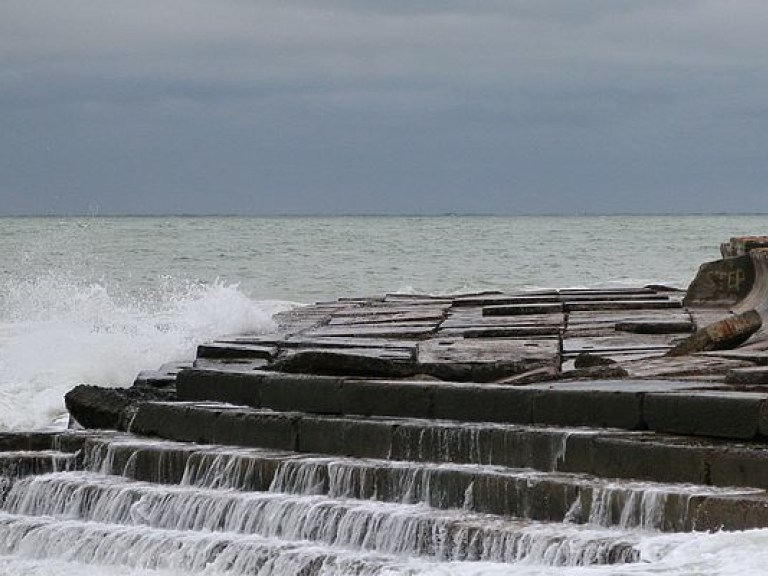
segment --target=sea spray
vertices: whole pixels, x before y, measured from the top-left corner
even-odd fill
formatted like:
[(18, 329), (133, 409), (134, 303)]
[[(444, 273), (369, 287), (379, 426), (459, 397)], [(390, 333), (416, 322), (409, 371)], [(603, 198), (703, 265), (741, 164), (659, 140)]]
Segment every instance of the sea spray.
[(210, 284), (176, 281), (166, 277), (152, 293), (127, 293), (98, 282), (80, 282), (68, 277), (45, 275), (32, 279), (6, 281), (0, 292), (0, 429), (39, 428), (50, 424), (63, 410), (63, 397), (67, 390), (80, 383), (104, 386), (129, 386), (139, 370), (156, 367), (171, 360), (191, 360), (198, 343), (226, 334), (264, 332), (273, 328), (271, 315), (292, 305), (284, 302), (250, 300), (237, 286), (216, 282)]

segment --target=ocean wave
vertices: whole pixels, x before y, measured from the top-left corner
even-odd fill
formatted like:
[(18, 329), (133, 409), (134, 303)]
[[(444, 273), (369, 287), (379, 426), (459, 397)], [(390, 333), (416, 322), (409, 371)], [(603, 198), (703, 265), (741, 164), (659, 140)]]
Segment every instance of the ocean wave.
[(99, 282), (81, 282), (71, 278), (48, 275), (31, 279), (8, 281), (2, 288), (3, 299), (0, 303), (0, 429), (40, 428), (51, 424), (64, 410), (63, 397), (67, 390), (78, 384), (125, 387), (130, 385), (140, 370), (155, 368), (168, 361), (192, 359), (198, 343), (226, 334), (266, 332), (273, 328), (272, 315), (291, 306), (287, 302), (250, 300), (237, 286), (217, 282), (206, 284), (165, 279), (153, 292), (128, 294)]

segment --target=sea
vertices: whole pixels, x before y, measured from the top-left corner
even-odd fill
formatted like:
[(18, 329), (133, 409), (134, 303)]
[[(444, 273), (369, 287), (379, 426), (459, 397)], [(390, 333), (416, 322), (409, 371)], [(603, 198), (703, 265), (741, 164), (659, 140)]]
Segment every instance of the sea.
[[(369, 296), (389, 293), (452, 294), (490, 290), (513, 291), (570, 287), (615, 287), (657, 284), (686, 288), (701, 263), (719, 258), (719, 244), (732, 236), (768, 233), (768, 215), (582, 216), (445, 216), (231, 217), (0, 217), (0, 431), (51, 429), (67, 425), (62, 395), (74, 385), (129, 386), (138, 372), (171, 361), (192, 359), (198, 343), (228, 334), (269, 332), (273, 327), (272, 314), (298, 306), (345, 296)], [(645, 575), (712, 576), (768, 574), (768, 529), (734, 533), (649, 535), (643, 537), (643, 562), (634, 565), (570, 568), (525, 564), (505, 565), (474, 563), (419, 565), (418, 574), (554, 576), (569, 575)], [(138, 575), (162, 573), (0, 556), (0, 574)]]

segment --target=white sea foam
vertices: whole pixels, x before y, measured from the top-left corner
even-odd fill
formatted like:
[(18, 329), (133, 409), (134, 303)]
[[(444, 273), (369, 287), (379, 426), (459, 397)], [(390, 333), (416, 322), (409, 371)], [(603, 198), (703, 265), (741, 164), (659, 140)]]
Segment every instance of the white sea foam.
[(178, 282), (168, 279), (151, 294), (130, 295), (108, 288), (104, 283), (83, 283), (66, 277), (47, 275), (32, 280), (10, 281), (0, 288), (3, 297), (0, 301), (0, 429), (38, 428), (48, 425), (63, 412), (63, 396), (72, 386), (83, 383), (104, 386), (129, 386), (140, 370), (156, 368), (167, 361), (192, 359), (196, 344), (225, 334), (268, 331), (272, 327), (271, 314), (290, 306), (285, 302), (249, 300), (235, 285)]
[(571, 567), (555, 567), (526, 562), (509, 565), (490, 563), (459, 563), (425, 566), (417, 572), (425, 576), (660, 576), (763, 576), (768, 573), (768, 529), (739, 532), (701, 533), (687, 533), (662, 535), (649, 533), (640, 542), (641, 562), (632, 564)]

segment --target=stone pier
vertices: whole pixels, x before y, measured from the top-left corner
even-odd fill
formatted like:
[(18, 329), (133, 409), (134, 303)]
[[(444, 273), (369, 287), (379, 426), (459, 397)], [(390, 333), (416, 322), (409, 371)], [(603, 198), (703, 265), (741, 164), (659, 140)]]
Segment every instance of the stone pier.
[[(723, 249), (724, 259), (703, 265), (687, 292), (657, 285), (628, 289), (564, 290), (512, 293), (491, 292), (446, 296), (392, 294), (321, 302), (277, 315), (272, 334), (233, 334), (199, 346), (195, 362), (170, 364), (140, 374), (129, 392), (80, 386), (66, 396), (72, 419), (87, 430), (47, 435), (8, 436), (2, 443), (8, 462), (19, 462), (10, 476), (43, 475), (57, 469), (86, 469), (140, 483), (195, 485), (198, 480), (241, 491), (328, 499), (328, 508), (373, 501), (407, 516), (410, 505), (426, 506), (432, 519), (461, 518), (484, 538), (498, 537), (498, 527), (520, 539), (533, 523), (545, 523), (569, 533), (556, 535), (578, 553), (574, 563), (634, 562), (639, 556), (625, 530), (686, 531), (768, 527), (768, 338), (762, 325), (768, 306), (768, 242), (764, 237), (732, 239)], [(592, 557), (573, 544), (573, 526), (588, 532), (579, 536), (606, 553)], [(609, 541), (588, 531), (597, 526), (613, 531)]]

